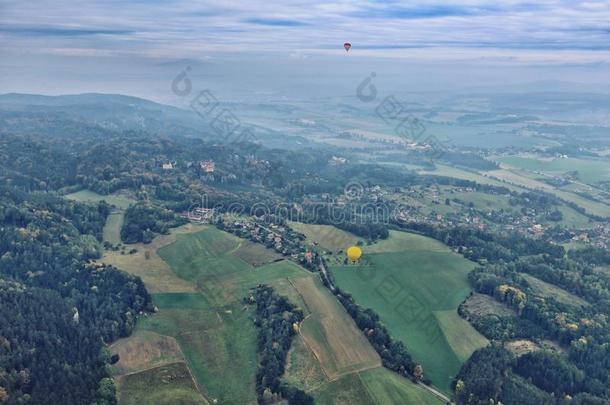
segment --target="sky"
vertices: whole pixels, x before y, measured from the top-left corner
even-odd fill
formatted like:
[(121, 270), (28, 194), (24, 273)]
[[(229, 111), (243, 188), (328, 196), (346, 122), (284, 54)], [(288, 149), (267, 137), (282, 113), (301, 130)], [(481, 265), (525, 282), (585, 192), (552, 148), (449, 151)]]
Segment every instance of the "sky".
[[(167, 82), (188, 65), (204, 86), (216, 86), (230, 98), (267, 92), (289, 97), (347, 93), (357, 80), (375, 70), (389, 84), (422, 92), (482, 86), (552, 82), (607, 88), (610, 81), (610, 1), (543, 0), (539, 1), (384, 1), (233, 1), (223, 0), (201, 1), (115, 0), (88, 2), (70, 0), (30, 1), (0, 0), (0, 92), (25, 92), (55, 94), (92, 91), (124, 93), (168, 101)], [(342, 46), (347, 40), (353, 48), (347, 53)]]

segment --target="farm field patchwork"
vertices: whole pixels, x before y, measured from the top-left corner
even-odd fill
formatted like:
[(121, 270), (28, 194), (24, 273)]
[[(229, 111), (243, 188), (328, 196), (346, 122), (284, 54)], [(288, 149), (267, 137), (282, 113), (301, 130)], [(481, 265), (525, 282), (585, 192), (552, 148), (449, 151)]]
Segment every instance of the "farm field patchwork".
[(205, 395), (213, 401), (230, 404), (243, 404), (255, 402), (254, 385), (254, 375), (257, 363), (256, 344), (256, 331), (251, 320), (252, 310), (237, 302), (220, 308), (210, 307), (200, 294), (176, 293), (178, 294), (160, 294), (153, 297), (155, 305), (159, 307), (159, 313), (140, 322), (139, 329), (150, 330), (176, 339), (184, 354), (188, 364)]
[(129, 249), (135, 248), (137, 252), (130, 254), (123, 254), (119, 251), (105, 250), (100, 261), (111, 264), (131, 274), (141, 277), (150, 293), (173, 292), (193, 292), (197, 289), (194, 284), (177, 276), (166, 262), (159, 257), (157, 249), (172, 243), (176, 240), (176, 235), (197, 232), (207, 228), (200, 225), (187, 224), (180, 227), (172, 229), (170, 235), (162, 235), (157, 237), (149, 244), (133, 244), (129, 245)]
[(610, 161), (599, 159), (567, 158), (561, 158), (545, 159), (533, 157), (511, 156), (507, 156), (498, 158), (498, 160), (511, 166), (530, 171), (542, 172), (551, 175), (561, 175), (567, 172), (571, 172), (576, 171), (578, 180), (590, 184), (594, 184), (603, 181), (610, 180)]
[(556, 188), (535, 178), (534, 173), (530, 174), (522, 170), (503, 168), (485, 172), (485, 174), (525, 188), (536, 189), (542, 190), (554, 195), (561, 199), (575, 204), (579, 206), (589, 213), (597, 216), (606, 217), (610, 217), (610, 205), (604, 204), (600, 202), (592, 200), (571, 192)]
[(206, 405), (210, 404), (199, 393), (188, 369), (184, 362), (176, 362), (136, 373), (122, 376), (116, 378), (119, 405)]
[(378, 355), (341, 305), (321, 283), (317, 278), (309, 277), (293, 280), (294, 289), (302, 296), (309, 316), (301, 323), (300, 333), (308, 347), (312, 350), (327, 376), (331, 379), (335, 379), (344, 374), (352, 372), (381, 366), (381, 361)]
[[(301, 297), (293, 300), (303, 306), (306, 316), (290, 351), (284, 378), (296, 386), (313, 394), (318, 404), (358, 404), (367, 405), (372, 403), (417, 405), (422, 404), (438, 404), (443, 403), (433, 395), (420, 387), (380, 366), (379, 358), (341, 306), (321, 284), (317, 278), (302, 278), (292, 282), (295, 292)], [(274, 284), (278, 291), (285, 296), (286, 289)]]
[(206, 396), (221, 403), (238, 404), (255, 402), (254, 379), (257, 364), (256, 341), (256, 330), (252, 321), (252, 309), (241, 302), (250, 288), (261, 282), (267, 283), (287, 277), (310, 277), (309, 273), (290, 262), (283, 261), (269, 264), (256, 268), (235, 256), (242, 240), (212, 227), (196, 233), (176, 235), (176, 241), (159, 249), (159, 254), (179, 277), (196, 285), (198, 293), (177, 293), (155, 294), (153, 299), (160, 312), (140, 322), (139, 328), (175, 337), (183, 351), (190, 367)]
[[(257, 364), (256, 341), (257, 333), (252, 321), (252, 308), (242, 303), (242, 299), (251, 287), (259, 283), (268, 283), (304, 310), (306, 318), (293, 342), (285, 377), (290, 382), (309, 391), (315, 392), (323, 386), (331, 390), (343, 377), (366, 370), (379, 369), (392, 374), (381, 367), (379, 357), (345, 311), (315, 275), (288, 261), (274, 262), (255, 267), (237, 257), (243, 240), (213, 228), (205, 228), (196, 232), (181, 231), (156, 239), (171, 238), (171, 244), (158, 242), (158, 254), (184, 282), (197, 286), (192, 292), (166, 292), (153, 294), (153, 301), (160, 311), (152, 316), (140, 319), (134, 338), (155, 336), (167, 346), (176, 341), (200, 389), (210, 403), (244, 404), (255, 403), (254, 378)], [(436, 401), (435, 397), (402, 377), (392, 376), (398, 381), (418, 394)], [(143, 349), (151, 359), (151, 364), (162, 362), (155, 348)], [(121, 393), (137, 392), (137, 384), (125, 385), (122, 380), (120, 387)], [(141, 362), (138, 355), (132, 354), (125, 361), (134, 364)], [(367, 397), (358, 399), (351, 404), (369, 404)], [(121, 342), (124, 351), (134, 345), (128, 343)], [(378, 389), (395, 390), (392, 384)], [(170, 384), (166, 388), (179, 389)], [(141, 378), (153, 378), (144, 374)], [(392, 395), (382, 392), (377, 395)]]
[[(529, 173), (523, 170), (513, 169), (506, 167), (490, 171), (476, 172), (472, 172), (449, 166), (438, 164), (434, 171), (417, 171), (421, 174), (426, 174), (444, 176), (473, 181), (482, 184), (486, 184), (504, 187), (517, 192), (524, 192), (530, 189), (539, 189), (550, 193), (568, 202), (576, 204), (591, 214), (603, 217), (610, 217), (610, 205), (589, 199), (568, 190), (556, 188), (537, 179), (534, 173)], [(573, 220), (582, 220), (582, 218), (574, 218)]]
[[(172, 234), (157, 237), (150, 245), (137, 245), (138, 253), (123, 256), (116, 252), (106, 252), (104, 259), (143, 277), (149, 289), (154, 290), (153, 301), (159, 312), (151, 316), (141, 318), (133, 335), (113, 345), (113, 352), (120, 354), (121, 359), (114, 367), (121, 403), (132, 404), (128, 398), (146, 403), (162, 403), (168, 398), (177, 397), (177, 403), (194, 404), (213, 402), (235, 404), (255, 403), (254, 378), (257, 363), (256, 330), (252, 322), (253, 311), (241, 301), (251, 287), (259, 283), (268, 283), (304, 310), (307, 317), (294, 340), (285, 376), (288, 381), (311, 392), (322, 388), (336, 390), (343, 377), (366, 370), (379, 369), (392, 374), (381, 367), (379, 357), (345, 311), (315, 275), (288, 261), (275, 262), (277, 255), (266, 249), (262, 252), (245, 241), (211, 227), (186, 225), (172, 230)], [(391, 376), (402, 384), (433, 401), (435, 397), (403, 378)], [(155, 390), (143, 391), (147, 381), (157, 380), (165, 375), (171, 375), (171, 383), (158, 383)], [(367, 405), (369, 396), (350, 403)], [(394, 390), (394, 386), (386, 384), (377, 390)], [(377, 395), (392, 395), (381, 392)]]
[(483, 172), (488, 176), (522, 187), (532, 189), (537, 189), (546, 191), (550, 191), (554, 189), (554, 187), (537, 179), (532, 176), (529, 176), (526, 172), (516, 169), (506, 167), (502, 167), (499, 169)]
[[(392, 234), (386, 244), (395, 244), (396, 250), (400, 245), (397, 240), (404, 239), (401, 251), (388, 251), (381, 253), (370, 253), (367, 246), (363, 248), (364, 254), (361, 264), (355, 266), (331, 265), (331, 271), (339, 287), (353, 295), (357, 303), (366, 308), (370, 308), (377, 312), (393, 337), (404, 342), (412, 356), (423, 365), (424, 372), (443, 392), (448, 392), (452, 377), (456, 375), (463, 361), (475, 349), (486, 345), (487, 341), (466, 322), (456, 316), (450, 315), (446, 311), (456, 312), (459, 305), (468, 295), (471, 289), (467, 281), (467, 274), (474, 267), (473, 263), (452, 252), (438, 242), (419, 235), (403, 236)], [(463, 336), (456, 336), (448, 331), (456, 327)]]
[(119, 355), (119, 361), (110, 368), (116, 382), (118, 401), (119, 405), (144, 404), (164, 404), (205, 405), (209, 402), (202, 396), (186, 363), (180, 347), (174, 338), (140, 329), (127, 338), (121, 339), (113, 344), (110, 348), (111, 352)]
[(111, 353), (119, 355), (119, 361), (112, 366), (113, 374), (118, 375), (128, 374), (166, 364), (183, 361), (184, 357), (178, 344), (175, 339), (152, 332), (143, 330), (138, 330), (129, 337), (121, 339), (110, 346)]

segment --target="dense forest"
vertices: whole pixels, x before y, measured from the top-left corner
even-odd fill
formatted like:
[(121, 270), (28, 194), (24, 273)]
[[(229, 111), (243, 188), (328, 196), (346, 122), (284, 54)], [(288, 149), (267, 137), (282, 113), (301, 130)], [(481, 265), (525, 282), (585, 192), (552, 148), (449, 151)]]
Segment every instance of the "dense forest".
[(104, 344), (130, 333), (140, 312), (149, 309), (150, 298), (141, 281), (110, 266), (95, 265), (89, 261), (100, 256), (101, 230), (109, 211), (107, 204), (91, 205), (68, 201), (52, 193), (40, 192), (27, 193), (10, 186), (1, 186), (0, 191), (0, 303), (0, 365), (0, 385), (3, 389), (4, 402), (11, 404), (29, 403), (44, 404), (53, 403), (76, 404), (86, 403), (111, 404), (115, 402), (112, 385), (105, 367), (109, 360)]
[(124, 223), (121, 230), (121, 238), (124, 243), (135, 243), (139, 242), (146, 243), (150, 243), (156, 234), (167, 234), (170, 228), (180, 226), (188, 221), (180, 217), (172, 211), (158, 207), (143, 203), (132, 204), (126, 211), (124, 218)]

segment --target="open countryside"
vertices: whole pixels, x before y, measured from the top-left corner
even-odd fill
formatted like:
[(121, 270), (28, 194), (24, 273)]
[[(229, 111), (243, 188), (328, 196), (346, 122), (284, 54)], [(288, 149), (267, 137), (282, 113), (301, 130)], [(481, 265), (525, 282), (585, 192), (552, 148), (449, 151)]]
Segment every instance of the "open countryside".
[[(339, 303), (313, 274), (288, 261), (273, 262), (278, 258), (270, 250), (253, 248), (250, 242), (210, 227), (202, 229), (187, 225), (172, 232), (169, 245), (167, 236), (158, 236), (147, 248), (158, 247), (157, 254), (168, 264), (174, 274), (187, 285), (197, 286), (194, 291), (156, 293), (152, 297), (159, 312), (141, 320), (136, 334), (112, 348), (124, 359), (116, 365), (121, 403), (129, 404), (125, 398), (131, 395), (144, 399), (145, 392), (139, 392), (134, 377), (128, 379), (122, 376), (128, 371), (141, 370), (141, 379), (151, 379), (151, 369), (161, 372), (183, 357), (188, 371), (192, 371), (193, 379), (207, 401), (232, 404), (254, 403), (254, 375), (256, 368), (256, 332), (251, 320), (251, 310), (241, 302), (250, 288), (259, 283), (269, 283), (303, 309), (306, 316), (299, 329), (285, 377), (312, 392), (320, 393), (319, 404), (368, 404), (372, 396), (386, 398), (389, 404), (401, 404), (405, 398), (427, 404), (441, 404), (440, 400), (412, 382), (397, 376), (391, 377), (392, 385), (385, 381), (393, 374), (382, 367), (378, 356)], [(162, 291), (167, 277), (148, 278), (153, 290)], [(138, 271), (136, 263), (146, 267), (148, 259), (138, 254), (125, 256), (134, 261), (132, 268)], [(178, 388), (172, 383), (166, 385), (166, 398), (175, 390), (186, 390), (182, 379), (178, 379)], [(339, 393), (347, 380), (355, 391), (344, 400)], [(178, 352), (174, 357), (164, 358), (161, 354), (169, 347)], [(242, 260), (245, 248), (251, 261), (257, 263), (257, 268)], [(163, 392), (150, 394), (163, 399)], [(312, 380), (312, 369), (318, 377)], [(142, 344), (144, 336), (150, 344)], [(364, 398), (357, 393), (368, 392)], [(208, 285), (220, 286), (211, 290)]]
[(335, 265), (330, 267), (339, 287), (352, 294), (362, 306), (375, 310), (394, 337), (404, 342), (416, 360), (423, 365), (424, 372), (433, 383), (444, 391), (449, 392), (450, 383), (462, 364), (474, 350), (487, 345), (487, 340), (457, 314), (457, 308), (471, 291), (467, 281), (467, 275), (474, 265), (434, 240), (418, 235), (393, 232), (388, 239), (370, 247), (371, 254), (365, 246), (361, 265)]

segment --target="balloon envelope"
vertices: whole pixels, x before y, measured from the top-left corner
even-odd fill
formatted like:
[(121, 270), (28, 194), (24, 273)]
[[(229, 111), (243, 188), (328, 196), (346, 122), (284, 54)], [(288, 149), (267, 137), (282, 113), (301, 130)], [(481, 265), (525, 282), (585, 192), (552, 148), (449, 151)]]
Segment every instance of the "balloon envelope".
[(356, 246), (352, 246), (347, 249), (347, 255), (349, 260), (354, 263), (361, 257), (362, 252), (360, 248)]
[(349, 51), (350, 47), (351, 49), (351, 44), (347, 42), (345, 44), (344, 42), (344, 47), (346, 51)]

